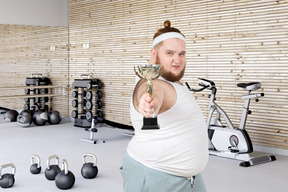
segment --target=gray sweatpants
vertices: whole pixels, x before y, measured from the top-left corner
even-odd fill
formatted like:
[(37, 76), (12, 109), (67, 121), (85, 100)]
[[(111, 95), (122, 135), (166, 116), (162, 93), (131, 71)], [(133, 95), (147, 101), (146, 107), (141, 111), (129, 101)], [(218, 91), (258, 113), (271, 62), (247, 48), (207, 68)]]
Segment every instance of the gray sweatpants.
[(200, 174), (196, 175), (194, 182), (193, 186), (190, 178), (181, 177), (173, 175), (153, 169), (147, 167), (132, 158), (127, 154), (124, 156), (122, 168), (121, 166), (120, 170), (123, 177), (123, 182), (124, 180), (123, 186), (124, 192), (207, 192), (202, 178)]

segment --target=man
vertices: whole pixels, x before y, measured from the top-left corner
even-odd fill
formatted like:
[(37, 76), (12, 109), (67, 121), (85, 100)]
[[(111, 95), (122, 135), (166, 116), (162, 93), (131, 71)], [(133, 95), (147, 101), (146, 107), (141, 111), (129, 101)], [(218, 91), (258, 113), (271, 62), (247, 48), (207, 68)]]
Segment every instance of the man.
[[(208, 160), (208, 136), (204, 118), (200, 109), (190, 92), (180, 81), (184, 74), (186, 62), (185, 49), (185, 37), (178, 29), (171, 27), (170, 21), (164, 21), (164, 28), (158, 30), (153, 38), (153, 47), (151, 50), (151, 58), (150, 63), (159, 64), (164, 67), (163, 73), (159, 79), (153, 80), (153, 94), (151, 98), (146, 92), (146, 80), (139, 80), (135, 87), (132, 99), (130, 113), (132, 123), (135, 130), (135, 134), (129, 144), (123, 162), (121, 169), (124, 181), (124, 192), (202, 192), (206, 191), (200, 172), (204, 169)], [(143, 116), (150, 117), (153, 113), (157, 114), (158, 122), (160, 129), (152, 130), (141, 130), (143, 123)]]

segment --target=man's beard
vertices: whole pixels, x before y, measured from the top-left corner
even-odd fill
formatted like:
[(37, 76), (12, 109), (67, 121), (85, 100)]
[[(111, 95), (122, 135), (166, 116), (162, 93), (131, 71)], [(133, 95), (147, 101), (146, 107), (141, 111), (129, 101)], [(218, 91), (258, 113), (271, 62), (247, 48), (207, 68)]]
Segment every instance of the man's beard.
[[(164, 68), (163, 71), (163, 72), (161, 76), (166, 80), (172, 82), (176, 82), (181, 80), (183, 76), (185, 71), (185, 66), (184, 69), (177, 75), (175, 75), (169, 71), (166, 72)], [(161, 66), (160, 60), (158, 56), (158, 54), (156, 54), (156, 64), (160, 64)], [(164, 67), (163, 64), (162, 67)]]
[(172, 74), (170, 71), (166, 72), (164, 70), (161, 76), (166, 80), (172, 82), (176, 82), (181, 80), (184, 74), (185, 70), (185, 68), (177, 75)]

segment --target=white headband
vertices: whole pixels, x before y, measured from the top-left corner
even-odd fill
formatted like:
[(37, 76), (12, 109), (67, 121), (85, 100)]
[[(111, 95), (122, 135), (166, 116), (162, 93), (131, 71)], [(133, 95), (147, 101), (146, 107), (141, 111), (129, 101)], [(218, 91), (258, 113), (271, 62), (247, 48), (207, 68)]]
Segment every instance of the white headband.
[(177, 38), (183, 40), (185, 43), (185, 39), (183, 35), (177, 32), (166, 32), (168, 33), (164, 33), (156, 37), (153, 41), (153, 47), (157, 44), (167, 39), (172, 38)]

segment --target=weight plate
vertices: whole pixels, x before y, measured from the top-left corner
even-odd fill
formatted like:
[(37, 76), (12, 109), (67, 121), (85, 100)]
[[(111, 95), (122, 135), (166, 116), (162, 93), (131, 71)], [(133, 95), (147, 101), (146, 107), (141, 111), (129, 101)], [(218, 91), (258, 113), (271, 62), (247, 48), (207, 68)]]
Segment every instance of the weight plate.
[(87, 101), (86, 104), (86, 108), (89, 110), (91, 110), (93, 107), (92, 101)]
[(72, 97), (76, 98), (77, 96), (78, 98), (78, 92), (77, 91), (73, 91), (72, 93)]
[(25, 89), (25, 93), (26, 95), (30, 94), (30, 89)]
[(88, 88), (86, 89), (91, 89), (92, 88), (92, 84), (91, 83), (87, 83), (86, 87)]
[(77, 118), (78, 116), (78, 111), (74, 110), (72, 112), (72, 116), (73, 118)]
[(98, 99), (101, 99), (102, 97), (102, 92), (99, 90), (98, 89), (97, 94)]
[(25, 103), (29, 103), (30, 102), (30, 98), (24, 98)]
[(102, 87), (102, 83), (101, 85), (100, 79), (97, 83), (99, 89), (103, 88)]
[(86, 95), (86, 97), (88, 100), (92, 100), (92, 97), (93, 95), (91, 91), (88, 91)]
[(48, 105), (44, 105), (44, 107), (45, 111), (49, 111), (49, 106)]
[(85, 97), (87, 92), (85, 91), (84, 91), (80, 94), (84, 95), (82, 96)]
[(49, 89), (47, 88), (45, 88), (44, 91), (45, 94), (48, 94), (49, 93)]
[(98, 109), (101, 109), (102, 107), (102, 101), (101, 100), (97, 100), (97, 105)]
[(78, 100), (72, 100), (72, 105), (73, 107), (77, 107), (78, 105)]
[(34, 94), (40, 94), (40, 89), (34, 89)]
[(34, 103), (40, 103), (40, 99), (41, 98), (38, 97), (34, 98)]
[(102, 111), (98, 110), (96, 114), (98, 118), (99, 117), (102, 118), (103, 116), (103, 115)]
[(30, 105), (29, 104), (25, 104), (24, 107), (25, 110), (29, 110), (30, 109)]
[(40, 106), (36, 104), (33, 106), (34, 110), (34, 111), (38, 111), (40, 108)]
[(87, 111), (89, 112), (86, 112), (86, 115), (85, 113), (87, 121), (90, 121), (91, 123), (93, 116), (93, 115), (91, 111)]
[(49, 100), (49, 97), (44, 97), (44, 100), (46, 104)]

